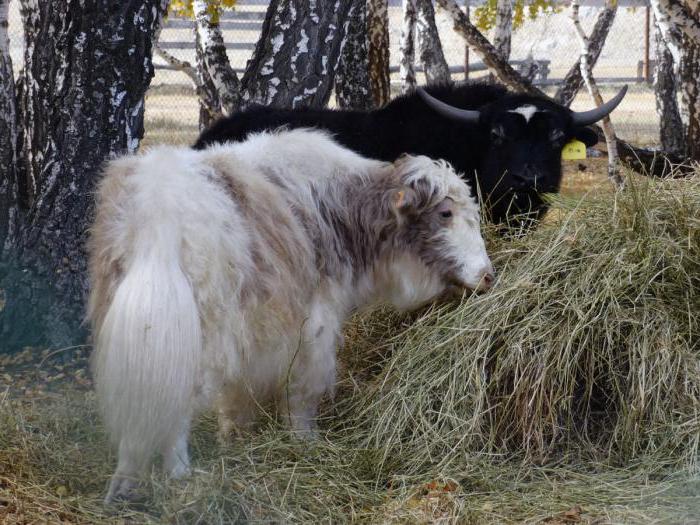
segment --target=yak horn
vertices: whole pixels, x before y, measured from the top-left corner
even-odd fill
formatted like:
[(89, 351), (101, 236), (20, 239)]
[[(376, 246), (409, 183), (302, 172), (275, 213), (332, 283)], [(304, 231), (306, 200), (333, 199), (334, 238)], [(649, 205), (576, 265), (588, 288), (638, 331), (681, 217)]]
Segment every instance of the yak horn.
[(422, 88), (417, 88), (417, 91), (420, 96), (426, 103), (428, 105), (440, 114), (446, 117), (457, 120), (470, 123), (477, 123), (481, 112), (473, 110), (467, 110), (454, 107), (439, 100), (430, 95)]
[(592, 124), (602, 119), (608, 115), (617, 107), (624, 97), (629, 86), (625, 85), (614, 98), (600, 106), (592, 110), (581, 112), (573, 112), (573, 124), (580, 126), (584, 126)]

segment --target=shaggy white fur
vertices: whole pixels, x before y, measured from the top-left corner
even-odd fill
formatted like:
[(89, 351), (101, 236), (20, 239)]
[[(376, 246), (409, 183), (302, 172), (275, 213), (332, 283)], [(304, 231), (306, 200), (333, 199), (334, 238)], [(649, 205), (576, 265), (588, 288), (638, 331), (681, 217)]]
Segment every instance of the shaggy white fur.
[(163, 454), (165, 469), (175, 478), (190, 472), (187, 445), (191, 419), (201, 410), (215, 405), (220, 412), (222, 433), (248, 425), (255, 418), (255, 407), (270, 400), (276, 401), (293, 430), (313, 435), (317, 408), (322, 396), (334, 389), (337, 351), (343, 322), (354, 309), (383, 300), (404, 309), (416, 307), (453, 288), (487, 289), (493, 279), (493, 270), (480, 235), (478, 209), (466, 185), (447, 164), (422, 157), (404, 157), (393, 164), (367, 160), (343, 148), (321, 131), (298, 130), (256, 135), (243, 143), (219, 146), (205, 151), (166, 147), (111, 162), (99, 188), (96, 218), (90, 241), (91, 293), (88, 307), (96, 345), (93, 364), (97, 392), (107, 427), (118, 448), (118, 464), (105, 501), (127, 496), (136, 480), (158, 453)]

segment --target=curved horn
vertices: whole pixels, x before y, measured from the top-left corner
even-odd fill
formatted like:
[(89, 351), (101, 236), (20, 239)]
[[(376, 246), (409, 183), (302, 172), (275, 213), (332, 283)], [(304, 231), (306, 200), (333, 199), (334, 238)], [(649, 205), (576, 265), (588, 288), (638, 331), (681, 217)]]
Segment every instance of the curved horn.
[(580, 126), (584, 126), (592, 124), (600, 120), (611, 113), (619, 104), (623, 100), (629, 86), (625, 85), (616, 96), (597, 108), (588, 111), (580, 112), (573, 112), (573, 124)]
[(480, 113), (477, 111), (457, 108), (443, 102), (433, 97), (422, 88), (418, 87), (417, 91), (420, 96), (426, 103), (428, 105), (440, 114), (446, 117), (464, 122), (473, 123), (478, 122)]

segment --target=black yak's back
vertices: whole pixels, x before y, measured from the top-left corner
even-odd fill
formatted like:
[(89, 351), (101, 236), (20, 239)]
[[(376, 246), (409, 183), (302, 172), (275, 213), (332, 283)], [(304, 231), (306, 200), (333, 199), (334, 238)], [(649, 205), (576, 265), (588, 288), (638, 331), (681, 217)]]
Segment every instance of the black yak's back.
[(285, 109), (255, 105), (233, 115), (218, 120), (201, 134), (194, 146), (195, 149), (205, 149), (208, 145), (226, 142), (237, 142), (244, 141), (250, 134), (285, 127), (290, 129), (305, 128), (317, 128), (329, 131), (339, 143), (353, 150), (362, 151), (362, 145), (366, 140), (366, 136), (370, 114), (363, 112), (307, 108)]

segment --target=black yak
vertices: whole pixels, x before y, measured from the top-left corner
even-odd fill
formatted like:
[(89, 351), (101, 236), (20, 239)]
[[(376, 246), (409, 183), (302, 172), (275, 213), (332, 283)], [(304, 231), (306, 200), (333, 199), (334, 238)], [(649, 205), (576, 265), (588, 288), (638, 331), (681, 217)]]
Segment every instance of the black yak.
[(481, 83), (468, 83), (454, 86), (433, 86), (398, 97), (379, 110), (362, 111), (300, 108), (292, 109), (252, 106), (236, 114), (218, 121), (202, 133), (194, 147), (201, 150), (211, 144), (229, 141), (242, 141), (251, 133), (285, 126), (290, 128), (313, 127), (329, 130), (341, 144), (367, 157), (392, 162), (404, 153), (425, 155), (435, 159), (445, 159), (463, 174), (482, 202), (488, 219), (496, 223), (504, 222), (514, 215), (529, 213), (531, 217), (539, 218), (549, 207), (540, 194), (558, 192), (561, 178), (561, 153), (564, 146), (574, 138), (591, 147), (597, 142), (597, 133), (586, 127), (610, 113), (624, 97), (626, 87), (615, 97), (600, 108), (578, 113), (544, 98), (510, 92), (501, 86)]

